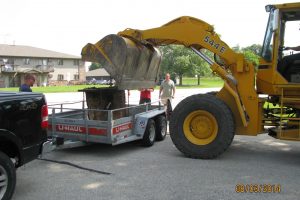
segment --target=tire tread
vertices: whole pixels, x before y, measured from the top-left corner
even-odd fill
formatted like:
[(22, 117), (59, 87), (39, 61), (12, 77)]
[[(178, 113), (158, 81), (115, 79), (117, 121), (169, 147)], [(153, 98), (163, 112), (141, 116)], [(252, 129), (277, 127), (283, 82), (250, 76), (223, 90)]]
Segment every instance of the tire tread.
[[(193, 95), (185, 99), (178, 104), (173, 112), (174, 116), (179, 116), (187, 110), (185, 109), (191, 109), (192, 107), (196, 107), (204, 103), (208, 106), (208, 109), (213, 109), (209, 106), (214, 106), (213, 110), (217, 108), (222, 110), (223, 115), (226, 116), (226, 122), (222, 121), (221, 123), (225, 123), (225, 126), (227, 126), (227, 130), (229, 130), (223, 140), (217, 142), (216, 149), (210, 148), (213, 150), (207, 150), (203, 148), (196, 153), (192, 149), (191, 147), (186, 147), (189, 145), (184, 145), (183, 141), (181, 141), (184, 136), (185, 139), (184, 133), (177, 133), (179, 128), (178, 129), (179, 124), (184, 124), (178, 121), (178, 118), (172, 117), (170, 123), (170, 135), (173, 142), (177, 149), (182, 152), (186, 156), (191, 158), (202, 159), (210, 159), (215, 158), (227, 150), (231, 143), (234, 137), (235, 124), (232, 112), (229, 108), (224, 102), (213, 95), (209, 94), (200, 94), (202, 95), (196, 94), (198, 95)], [(191, 143), (190, 142), (190, 146), (198, 146)], [(211, 145), (209, 144), (204, 147)]]

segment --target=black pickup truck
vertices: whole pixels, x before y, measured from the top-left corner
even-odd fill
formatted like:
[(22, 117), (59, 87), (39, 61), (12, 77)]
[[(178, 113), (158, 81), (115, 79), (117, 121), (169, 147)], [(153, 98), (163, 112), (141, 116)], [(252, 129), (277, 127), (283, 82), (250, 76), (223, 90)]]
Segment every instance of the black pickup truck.
[(43, 94), (38, 93), (20, 92), (0, 92), (0, 200), (6, 200), (11, 199), (16, 185), (16, 168), (17, 168), (37, 158), (41, 153), (43, 145), (47, 138), (48, 116), (48, 109), (45, 97)]

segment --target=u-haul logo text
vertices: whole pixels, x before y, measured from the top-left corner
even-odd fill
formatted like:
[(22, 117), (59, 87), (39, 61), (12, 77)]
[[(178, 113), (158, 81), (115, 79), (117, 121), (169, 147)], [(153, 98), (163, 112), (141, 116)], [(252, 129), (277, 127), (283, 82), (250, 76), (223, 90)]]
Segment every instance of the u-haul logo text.
[(132, 123), (128, 123), (126, 124), (120, 125), (116, 127), (113, 128), (113, 134), (117, 134), (121, 132), (126, 131), (130, 129), (132, 129)]
[[(56, 124), (55, 127), (55, 131), (67, 133), (78, 133), (82, 134), (97, 135), (95, 136), (100, 135), (104, 136), (108, 134), (107, 129), (102, 127), (91, 127), (87, 128), (83, 126), (73, 125), (60, 124)], [(52, 131), (52, 124), (49, 123), (48, 128), (49, 131)]]
[(58, 131), (65, 132), (73, 132), (82, 133), (86, 132), (85, 129), (85, 127), (73, 125), (67, 125), (59, 124), (56, 126), (56, 130)]

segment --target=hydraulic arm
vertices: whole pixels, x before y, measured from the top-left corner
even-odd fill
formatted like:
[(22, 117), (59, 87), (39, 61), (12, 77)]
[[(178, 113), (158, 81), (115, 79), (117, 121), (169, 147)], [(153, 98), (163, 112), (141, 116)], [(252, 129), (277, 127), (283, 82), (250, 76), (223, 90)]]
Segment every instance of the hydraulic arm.
[[(215, 32), (213, 26), (201, 20), (191, 17), (185, 16), (177, 18), (162, 26), (145, 30), (127, 29), (116, 34), (106, 36), (95, 44), (87, 44), (82, 50), (82, 56), (84, 60), (100, 63), (116, 81), (116, 86), (120, 89), (133, 89), (153, 87), (158, 80), (160, 68), (161, 54), (157, 47), (163, 45), (177, 44), (191, 49), (209, 64), (213, 72), (224, 80), (224, 87), (215, 94), (210, 93), (193, 95), (185, 98), (177, 104), (170, 118), (169, 129), (171, 138), (176, 147), (188, 157), (201, 158), (213, 158), (224, 152), (230, 145), (235, 134), (244, 135), (256, 135), (265, 131), (265, 127), (269, 129), (269, 134), (277, 139), (296, 140), (300, 139), (299, 124), (299, 59), (288, 64), (281, 62), (290, 58), (282, 53), (282, 48), (286, 40), (285, 33), (287, 25), (300, 19), (300, 3), (286, 3), (279, 5), (266, 5), (266, 11), (270, 13), (258, 68), (256, 74), (253, 64), (245, 60), (243, 54), (234, 52)], [(214, 53), (214, 60), (207, 56), (203, 50)], [(263, 94), (267, 96), (258, 97), (258, 94)]]
[[(243, 55), (235, 52), (224, 42), (220, 38), (214, 31), (212, 26), (201, 20), (191, 17), (184, 16), (176, 19), (160, 27), (146, 30), (128, 29), (118, 33), (118, 35), (109, 35), (104, 38), (94, 45), (89, 43), (83, 48), (82, 53), (83, 59), (101, 63), (110, 73), (116, 80), (119, 88), (126, 89), (137, 89), (140, 87), (149, 87), (154, 85), (158, 75), (160, 58), (161, 55), (155, 47), (162, 45), (177, 44), (190, 48), (208, 63), (213, 71), (215, 73), (225, 80), (224, 88), (219, 92), (218, 97), (226, 102), (233, 112), (236, 119), (237, 127), (237, 133), (241, 134), (254, 135), (260, 130), (257, 121), (258, 111), (258, 100), (254, 85), (254, 69), (253, 65), (245, 60)], [(200, 51), (206, 49), (212, 52), (222, 60), (219, 64), (209, 58)]]

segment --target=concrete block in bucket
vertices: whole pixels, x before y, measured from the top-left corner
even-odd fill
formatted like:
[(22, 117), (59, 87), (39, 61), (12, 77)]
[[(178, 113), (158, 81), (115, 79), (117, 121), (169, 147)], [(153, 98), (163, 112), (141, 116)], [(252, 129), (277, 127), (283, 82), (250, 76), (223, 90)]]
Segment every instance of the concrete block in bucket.
[(161, 54), (159, 50), (151, 45), (141, 44), (143, 43), (137, 43), (130, 39), (113, 34), (108, 35), (95, 44), (88, 44), (83, 48), (81, 53), (83, 60), (100, 63), (103, 66), (116, 82), (116, 86), (120, 89), (132, 89), (147, 88), (154, 87), (156, 82), (158, 81), (160, 68)]

